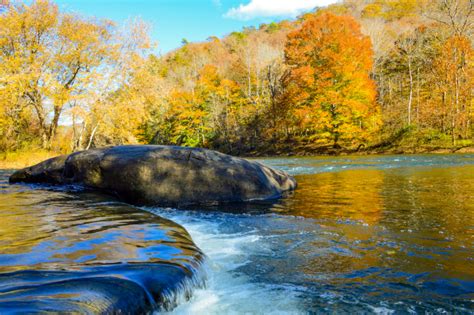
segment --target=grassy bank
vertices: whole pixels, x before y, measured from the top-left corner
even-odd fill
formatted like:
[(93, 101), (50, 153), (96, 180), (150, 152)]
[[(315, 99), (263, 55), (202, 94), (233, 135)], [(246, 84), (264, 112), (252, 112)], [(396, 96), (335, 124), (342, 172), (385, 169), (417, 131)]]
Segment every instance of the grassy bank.
[(0, 152), (0, 169), (17, 169), (33, 165), (38, 163), (44, 160), (60, 155), (60, 153), (52, 151), (38, 149), (34, 149), (28, 150), (23, 150), (7, 152)]

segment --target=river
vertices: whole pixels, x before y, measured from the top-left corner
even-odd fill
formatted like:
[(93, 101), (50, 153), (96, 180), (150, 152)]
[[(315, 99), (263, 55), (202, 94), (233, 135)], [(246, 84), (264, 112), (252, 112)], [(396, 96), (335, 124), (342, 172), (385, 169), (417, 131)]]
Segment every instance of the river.
[[(448, 155), (361, 156), (351, 157), (278, 158), (258, 159), (263, 163), (286, 171), (296, 177), (299, 188), (285, 199), (274, 202), (189, 210), (130, 206), (101, 195), (73, 187), (65, 189), (32, 185), (7, 185), (8, 171), (0, 172), (0, 310), (32, 310), (44, 304), (25, 303), (25, 297), (46, 303), (59, 298), (65, 310), (73, 305), (83, 307), (92, 301), (107, 306), (113, 297), (120, 297), (121, 303), (141, 303), (132, 287), (136, 282), (153, 295), (153, 287), (164, 283), (170, 287), (166, 309), (172, 314), (290, 314), (349, 312), (376, 313), (474, 313), (474, 154)], [(108, 282), (83, 288), (79, 299), (77, 289), (59, 288), (17, 294), (35, 280), (42, 288), (66, 281), (84, 279), (127, 279), (127, 288), (105, 293)], [(51, 270), (57, 273), (47, 281), (32, 279), (31, 270), (43, 273)], [(164, 279), (155, 274), (171, 266), (173, 275)], [(170, 279), (180, 283), (174, 290)], [(98, 305), (89, 310), (105, 310)]]

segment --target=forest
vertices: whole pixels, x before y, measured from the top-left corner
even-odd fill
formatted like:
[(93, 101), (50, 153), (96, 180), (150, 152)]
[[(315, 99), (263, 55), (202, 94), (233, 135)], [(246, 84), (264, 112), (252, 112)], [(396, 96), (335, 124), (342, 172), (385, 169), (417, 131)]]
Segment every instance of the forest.
[(305, 155), (350, 152), (410, 152), (448, 148), (454, 150), (472, 146), (474, 134), (473, 70), (474, 66), (473, 34), (474, 6), (471, 0), (349, 0), (304, 14), (293, 20), (283, 20), (235, 31), (222, 38), (211, 36), (206, 41), (194, 43), (183, 39), (181, 47), (164, 55), (154, 54), (156, 44), (149, 38), (150, 26), (136, 18), (120, 26), (111, 21), (62, 12), (53, 1), (37, 0), (29, 4), (13, 3), (0, 12), (0, 159), (14, 153), (40, 150), (57, 154), (118, 144), (161, 144), (211, 148), (228, 154), (248, 156), (277, 155)]

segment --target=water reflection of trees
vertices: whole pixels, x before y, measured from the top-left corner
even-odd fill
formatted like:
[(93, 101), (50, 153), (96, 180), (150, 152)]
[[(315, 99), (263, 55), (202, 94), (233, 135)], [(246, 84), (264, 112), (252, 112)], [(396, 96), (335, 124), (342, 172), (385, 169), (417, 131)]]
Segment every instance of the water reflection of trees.
[(425, 272), (429, 270), (435, 273), (463, 278), (472, 274), (472, 255), (474, 216), (474, 166), (464, 166), (462, 167), (428, 168), (405, 168), (381, 170), (354, 170), (339, 172), (297, 176), (299, 187), (293, 197), (279, 203), (273, 209), (278, 212), (312, 218), (322, 227), (321, 233), (331, 233), (327, 237), (318, 233), (318, 238), (307, 242), (307, 246), (326, 249), (326, 253), (312, 257), (310, 263), (306, 262), (301, 268), (306, 272), (320, 273), (349, 272), (375, 266), (405, 271), (412, 274)]
[(414, 272), (421, 272), (429, 270), (462, 278), (472, 273), (471, 253), (469, 249), (473, 247), (474, 205), (474, 166), (469, 166), (457, 167), (404, 169), (387, 171), (385, 178), (382, 194), (386, 205), (380, 223), (391, 233), (390, 237), (394, 239), (399, 244), (390, 265), (399, 268), (404, 267)]
[(377, 170), (350, 170), (352, 171), (333, 172), (318, 174), (297, 176), (298, 186), (293, 198), (283, 201), (282, 209), (291, 211), (291, 214), (319, 219), (330, 219), (362, 221), (369, 224), (373, 224), (377, 223), (381, 216), (381, 211), (384, 207), (380, 192), (382, 188), (384, 177), (383, 171)]

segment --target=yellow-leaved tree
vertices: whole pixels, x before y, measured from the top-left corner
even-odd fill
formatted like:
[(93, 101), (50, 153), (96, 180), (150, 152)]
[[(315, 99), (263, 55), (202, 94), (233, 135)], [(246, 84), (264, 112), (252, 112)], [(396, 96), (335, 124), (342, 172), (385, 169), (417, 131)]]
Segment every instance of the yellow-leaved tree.
[[(132, 64), (139, 64), (144, 56), (143, 51), (150, 47), (144, 25), (136, 22), (137, 28), (132, 28), (134, 33), (121, 31), (110, 21), (84, 17), (74, 14), (60, 12), (57, 5), (47, 0), (35, 0), (29, 4), (19, 3), (12, 4), (6, 11), (0, 14), (0, 110), (0, 134), (10, 137), (15, 134), (27, 134), (38, 139), (44, 148), (52, 148), (62, 120), (72, 121), (74, 138), (71, 144), (71, 149), (77, 149), (87, 145), (98, 130), (98, 125), (94, 123), (98, 114), (102, 118), (119, 113), (127, 113), (117, 107), (126, 106), (126, 102), (116, 102), (113, 110), (103, 111), (115, 96), (116, 90), (127, 80)], [(20, 123), (28, 123), (27, 133)], [(10, 150), (15, 145), (9, 144)], [(134, 115), (128, 116), (133, 119)]]

